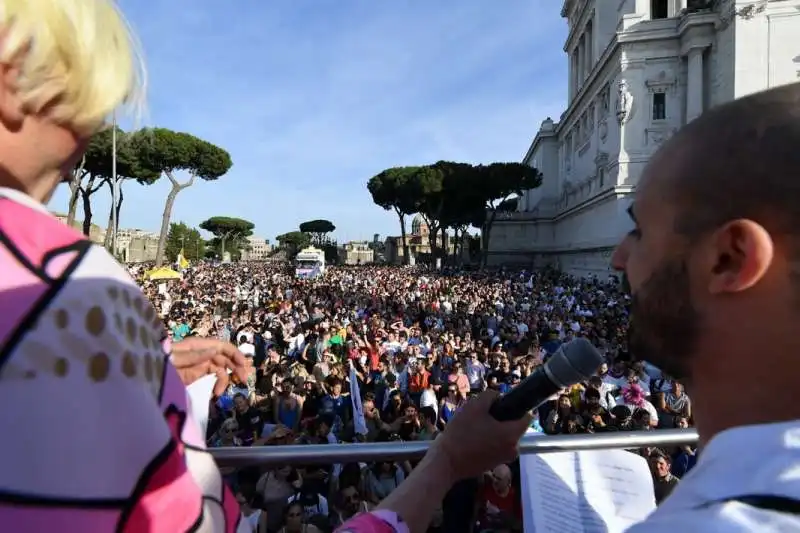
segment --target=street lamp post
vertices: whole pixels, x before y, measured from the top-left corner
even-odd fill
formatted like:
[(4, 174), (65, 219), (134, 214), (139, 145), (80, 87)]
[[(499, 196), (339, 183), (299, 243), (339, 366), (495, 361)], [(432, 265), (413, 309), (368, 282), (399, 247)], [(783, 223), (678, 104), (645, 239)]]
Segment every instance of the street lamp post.
[(118, 221), (117, 205), (119, 194), (119, 184), (117, 176), (117, 128), (116, 113), (114, 113), (112, 123), (112, 175), (111, 179), (112, 189), (112, 248), (111, 252), (115, 258), (117, 255)]

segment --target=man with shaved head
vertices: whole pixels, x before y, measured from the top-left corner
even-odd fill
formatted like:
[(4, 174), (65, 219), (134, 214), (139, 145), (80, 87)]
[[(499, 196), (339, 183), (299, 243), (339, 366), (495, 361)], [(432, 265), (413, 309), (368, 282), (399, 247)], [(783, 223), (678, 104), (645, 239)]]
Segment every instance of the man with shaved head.
[(501, 464), (488, 473), (480, 495), (479, 520), (481, 526), (480, 530), (488, 530), (502, 532), (519, 530), (522, 522), (522, 511), (520, 503), (520, 498), (513, 485), (513, 477), (511, 469), (506, 464)]
[(611, 263), (626, 274), (632, 292), (630, 352), (683, 382), (692, 395), (693, 411), (703, 450), (697, 465), (646, 522), (632, 528), (629, 533), (688, 531), (729, 532), (800, 531), (800, 409), (796, 389), (800, 374), (800, 225), (800, 84), (792, 84), (752, 95), (712, 109), (682, 129), (655, 154), (644, 171), (629, 211), (635, 226), (616, 249)]

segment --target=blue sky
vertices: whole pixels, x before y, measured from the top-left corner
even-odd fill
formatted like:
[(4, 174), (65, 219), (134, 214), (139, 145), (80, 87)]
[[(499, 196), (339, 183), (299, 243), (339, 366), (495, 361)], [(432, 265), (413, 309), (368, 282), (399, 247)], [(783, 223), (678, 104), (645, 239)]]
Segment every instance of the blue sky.
[[(192, 133), (230, 151), (234, 165), (229, 173), (216, 182), (201, 182), (179, 194), (171, 220), (196, 224), (213, 215), (237, 216), (255, 222), (257, 235), (267, 238), (295, 229), (301, 221), (322, 217), (334, 221), (339, 242), (400, 233), (395, 215), (374, 206), (364, 184), (371, 176), (390, 166), (423, 164), (442, 159), (470, 162), (519, 161), (544, 117), (557, 118), (564, 106), (566, 87), (566, 61), (562, 48), (568, 26), (559, 15), (561, 4), (552, 0), (260, 0), (177, 0), (161, 1), (121, 0), (121, 5), (143, 44), (149, 73), (148, 112), (144, 123)], [(127, 183), (120, 226), (158, 230), (169, 181), (165, 179), (149, 188)], [(105, 224), (110, 200), (103, 190), (93, 197), (97, 222)], [(66, 211), (67, 191), (59, 190), (50, 206), (55, 211)]]

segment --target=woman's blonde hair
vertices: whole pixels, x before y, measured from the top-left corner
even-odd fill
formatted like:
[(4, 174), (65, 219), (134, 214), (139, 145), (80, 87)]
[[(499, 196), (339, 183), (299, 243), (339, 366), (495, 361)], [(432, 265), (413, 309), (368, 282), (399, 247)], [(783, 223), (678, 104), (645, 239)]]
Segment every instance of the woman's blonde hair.
[(127, 22), (112, 0), (0, 0), (0, 62), (8, 65), (18, 61), (20, 69), (17, 88), (27, 113), (44, 113), (52, 119), (80, 133), (91, 133), (105, 123), (119, 106), (127, 103), (137, 115), (142, 110), (144, 99), (145, 73), (139, 47)]

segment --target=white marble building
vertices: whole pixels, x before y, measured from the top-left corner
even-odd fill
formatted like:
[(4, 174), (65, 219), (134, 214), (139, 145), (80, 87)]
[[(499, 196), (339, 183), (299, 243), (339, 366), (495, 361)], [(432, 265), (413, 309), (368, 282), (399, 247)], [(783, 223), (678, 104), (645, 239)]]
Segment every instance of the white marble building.
[(577, 275), (610, 273), (609, 259), (614, 246), (631, 227), (626, 211), (643, 167), (657, 148), (678, 129), (710, 107), (770, 87), (797, 81), (800, 76), (800, 0), (722, 0), (710, 2), (711, 8), (695, 10), (693, 0), (565, 0), (561, 13), (570, 26), (564, 49), (570, 62), (568, 106), (557, 123), (548, 118), (543, 122), (523, 160), (543, 172), (543, 186), (525, 193), (516, 212), (497, 218), (489, 240), (489, 264), (552, 264)]

